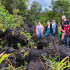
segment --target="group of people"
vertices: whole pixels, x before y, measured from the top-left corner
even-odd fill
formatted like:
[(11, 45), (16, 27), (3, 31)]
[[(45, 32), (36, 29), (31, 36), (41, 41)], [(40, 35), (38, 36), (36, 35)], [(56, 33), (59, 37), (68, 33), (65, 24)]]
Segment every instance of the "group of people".
[[(40, 22), (39, 20), (37, 27), (36, 25), (36, 34), (39, 38), (41, 35), (43, 39), (44, 35), (45, 35), (45, 39), (46, 38), (50, 35), (52, 35), (54, 37), (58, 36), (58, 31), (57, 22), (56, 24), (55, 19), (52, 19), (52, 23), (50, 25), (50, 21), (48, 19), (47, 24), (45, 27), (45, 28), (44, 30), (44, 27)], [(62, 16), (62, 21), (61, 21), (59, 29), (60, 29), (61, 33), (61, 41), (65, 41), (65, 46), (69, 48), (70, 46), (70, 28), (69, 21), (67, 20), (65, 15)], [(42, 33), (44, 32), (45, 29), (45, 33), (46, 34)]]
[[(47, 38), (50, 34), (55, 37), (58, 33), (57, 24), (55, 21), (55, 19), (52, 19), (52, 23), (50, 25), (50, 21), (48, 19), (47, 24), (45, 27), (45, 37)], [(43, 31), (44, 31), (44, 27), (40, 22), (39, 20), (37, 27), (36, 25), (36, 34), (39, 38), (41, 35), (43, 39), (44, 36)]]

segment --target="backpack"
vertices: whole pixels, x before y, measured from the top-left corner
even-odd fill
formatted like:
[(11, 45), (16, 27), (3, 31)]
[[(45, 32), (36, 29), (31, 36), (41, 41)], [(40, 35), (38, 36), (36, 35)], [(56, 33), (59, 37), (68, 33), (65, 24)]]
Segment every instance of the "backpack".
[(67, 28), (65, 28), (66, 31), (69, 36), (70, 36), (70, 25), (67, 25)]

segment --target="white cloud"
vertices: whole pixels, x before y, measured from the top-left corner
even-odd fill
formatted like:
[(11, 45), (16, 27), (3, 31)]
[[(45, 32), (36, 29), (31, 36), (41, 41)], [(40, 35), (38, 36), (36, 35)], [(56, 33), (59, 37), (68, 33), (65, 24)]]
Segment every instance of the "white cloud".
[[(43, 11), (45, 8), (49, 8), (47, 9), (52, 10), (48, 7), (51, 6), (51, 0), (30, 0), (30, 4), (32, 4), (33, 1), (36, 1), (39, 2), (42, 6)], [(30, 9), (30, 5), (28, 5), (28, 9)]]
[[(35, 1), (39, 2), (42, 6), (42, 9), (48, 8), (51, 4), (51, 0), (30, 0), (30, 4), (34, 1)], [(30, 9), (30, 6), (29, 7)]]

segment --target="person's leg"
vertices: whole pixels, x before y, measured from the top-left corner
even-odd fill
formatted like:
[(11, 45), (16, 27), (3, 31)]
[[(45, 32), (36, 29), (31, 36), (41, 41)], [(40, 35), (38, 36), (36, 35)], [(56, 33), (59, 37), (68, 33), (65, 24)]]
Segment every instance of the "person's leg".
[(69, 48), (69, 37), (67, 37), (67, 48)]
[(41, 35), (43, 39), (44, 37), (43, 33), (42, 35)]
[(67, 33), (65, 33), (65, 39), (64, 37), (65, 43), (66, 48), (67, 46)]
[(70, 40), (68, 36), (67, 37), (67, 33), (65, 33), (65, 45), (68, 49), (69, 47), (69, 42)]
[(42, 34), (38, 34), (38, 37), (42, 36), (40, 35)]
[(67, 37), (65, 35), (65, 45), (67, 48)]
[(61, 39), (64, 40), (65, 34), (66, 33), (62, 33)]
[(70, 35), (69, 37), (69, 49), (70, 47)]
[(47, 38), (47, 35), (45, 35), (45, 38)]
[(53, 33), (54, 38), (55, 37), (55, 33)]

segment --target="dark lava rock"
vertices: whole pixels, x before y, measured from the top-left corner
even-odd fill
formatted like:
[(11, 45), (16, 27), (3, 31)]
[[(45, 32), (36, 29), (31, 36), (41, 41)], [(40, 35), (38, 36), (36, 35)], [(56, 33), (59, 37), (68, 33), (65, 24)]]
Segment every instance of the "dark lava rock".
[[(13, 29), (15, 28), (8, 28), (4, 34), (4, 38), (5, 42), (3, 45), (3, 46), (7, 45), (8, 47), (12, 47), (17, 48), (17, 43), (21, 43), (22, 46), (22, 44), (25, 45), (27, 44), (27, 37), (19, 33), (18, 30), (19, 28)], [(11, 33), (14, 31), (14, 34)], [(21, 29), (22, 28), (20, 28), (20, 29)]]
[(36, 61), (36, 62), (31, 61), (28, 65), (26, 70), (45, 70), (44, 67), (44, 65), (40, 62)]
[(0, 70), (3, 68), (5, 68), (5, 64), (1, 63), (0, 66)]

